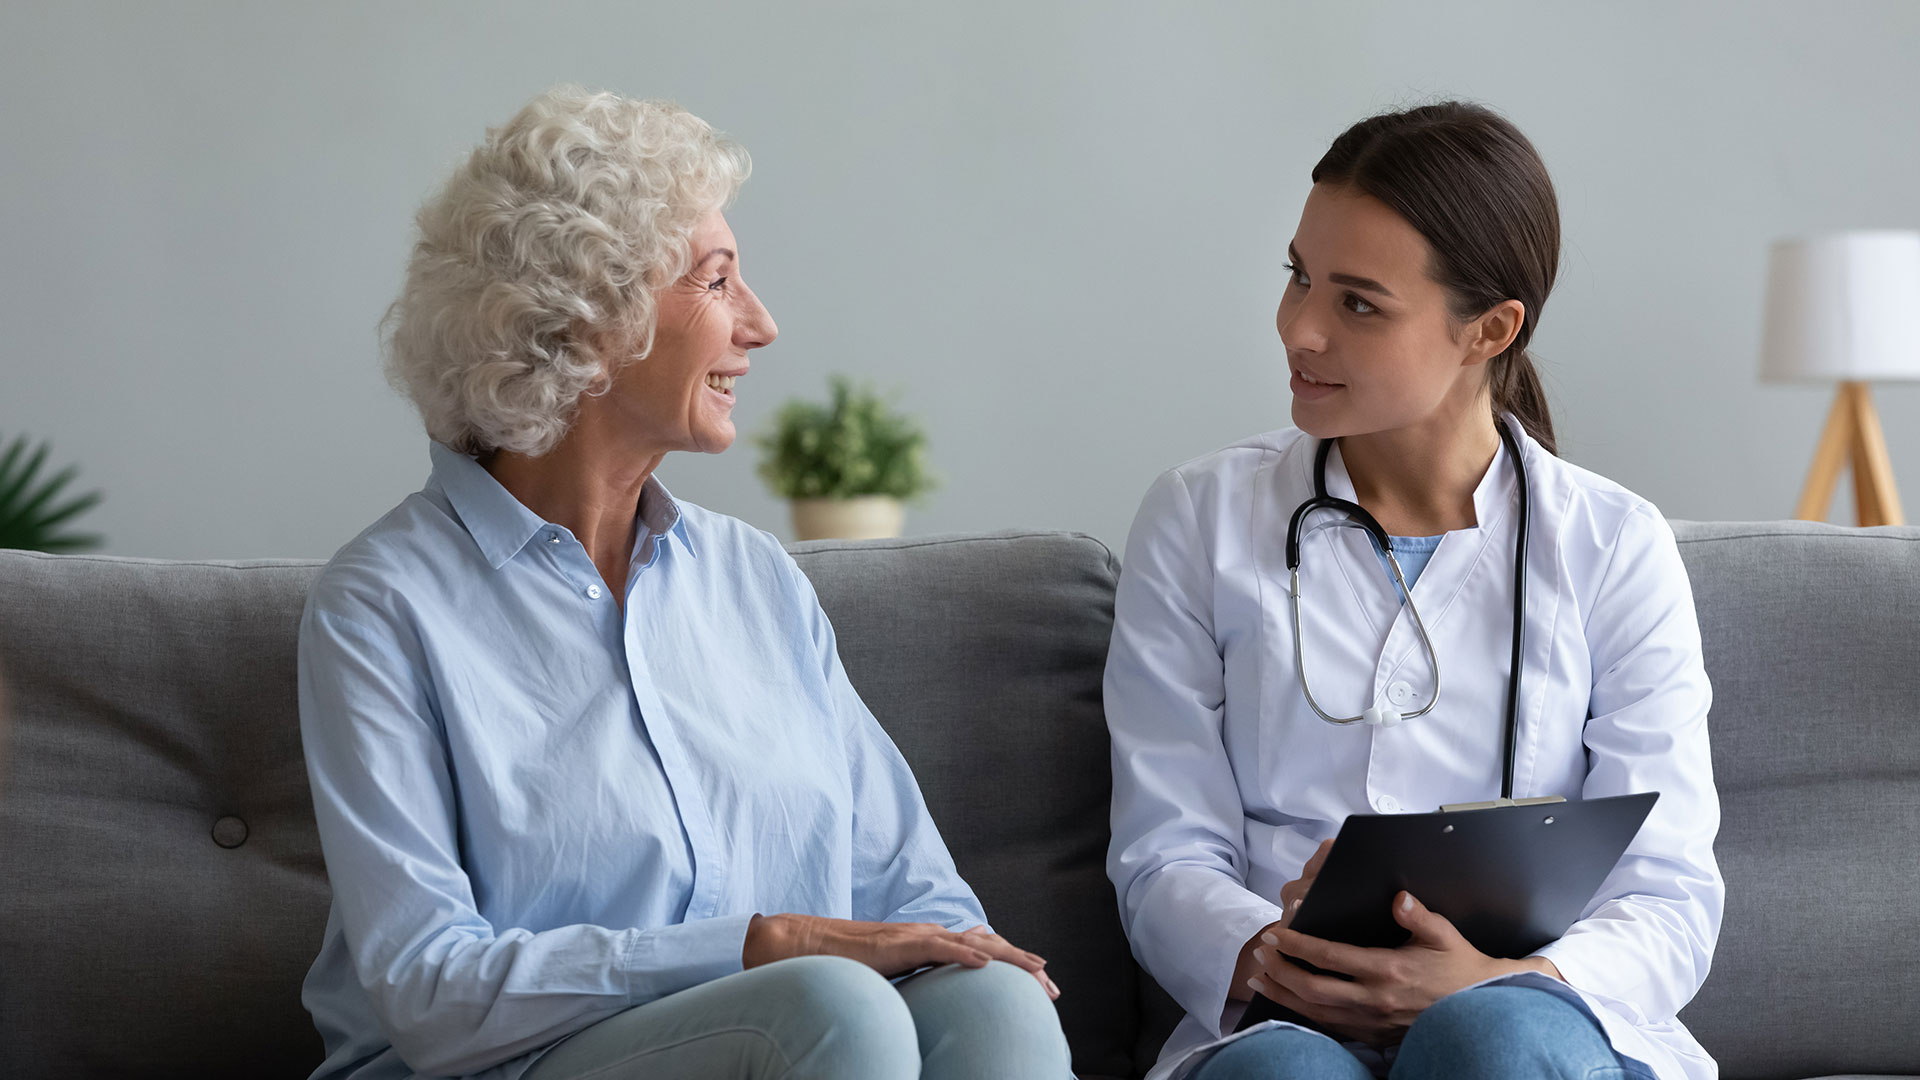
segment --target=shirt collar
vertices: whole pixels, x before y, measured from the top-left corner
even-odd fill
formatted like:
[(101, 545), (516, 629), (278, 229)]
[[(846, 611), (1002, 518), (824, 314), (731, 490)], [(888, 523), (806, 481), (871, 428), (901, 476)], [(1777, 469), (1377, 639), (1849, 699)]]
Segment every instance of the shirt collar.
[(639, 514), (642, 522), (653, 535), (671, 536), (677, 539), (690, 555), (698, 558), (683, 509), (657, 477), (650, 475), (641, 492)]
[[(540, 531), (553, 526), (532, 512), (471, 457), (434, 441), (431, 445), (432, 482), (437, 482), (491, 567), (498, 569), (516, 556)], [(635, 539), (642, 543), (647, 535), (677, 538), (690, 554), (697, 556), (681, 507), (656, 477), (649, 477), (640, 494), (639, 516), (647, 531)]]

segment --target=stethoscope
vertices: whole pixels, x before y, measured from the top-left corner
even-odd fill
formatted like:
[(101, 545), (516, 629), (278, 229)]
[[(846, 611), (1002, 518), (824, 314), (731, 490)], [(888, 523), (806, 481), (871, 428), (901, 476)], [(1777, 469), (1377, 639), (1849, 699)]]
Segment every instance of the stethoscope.
[[(1440, 676), (1437, 656), (1394, 552), (1391, 538), (1367, 510), (1354, 502), (1329, 495), (1326, 486), (1326, 463), (1334, 441), (1324, 440), (1319, 443), (1314, 466), (1315, 494), (1296, 509), (1290, 521), (1286, 546), (1286, 563), (1289, 571), (1295, 657), (1305, 698), (1318, 717), (1335, 726), (1362, 723), (1387, 728), (1424, 715), (1431, 710), (1439, 698)], [(1320, 522), (1307, 531), (1307, 537), (1327, 527), (1357, 528), (1368, 533), (1384, 554), (1434, 674), (1433, 692), (1425, 705), (1408, 714), (1374, 705), (1356, 716), (1337, 717), (1321, 708), (1308, 685), (1302, 640), (1300, 576), (1302, 525), (1308, 514), (1318, 510), (1332, 510), (1346, 516)], [(1507, 701), (1502, 799), (1512, 799), (1518, 736), (1518, 705), (1521, 680), (1527, 570), (1529, 503), (1528, 482), (1518, 445), (1504, 420), (1496, 417), (1496, 428), (1513, 464), (1518, 483), (1519, 507), (1515, 562), (1515, 596), (1511, 637), (1512, 655)]]

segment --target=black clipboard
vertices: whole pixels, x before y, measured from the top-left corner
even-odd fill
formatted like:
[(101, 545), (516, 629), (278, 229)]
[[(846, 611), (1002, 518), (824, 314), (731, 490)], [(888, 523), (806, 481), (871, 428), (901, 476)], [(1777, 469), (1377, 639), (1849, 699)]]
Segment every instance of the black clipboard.
[[(1575, 801), (1534, 803), (1418, 814), (1348, 816), (1290, 927), (1304, 934), (1363, 947), (1391, 948), (1404, 944), (1410, 934), (1394, 920), (1389, 906), (1400, 891), (1409, 891), (1428, 908), (1448, 918), (1471, 944), (1491, 957), (1521, 958), (1561, 937), (1584, 910), (1619, 861), (1658, 799), (1656, 792)], [(1256, 997), (1239, 1028), (1267, 1018), (1294, 1018), (1263, 997)]]

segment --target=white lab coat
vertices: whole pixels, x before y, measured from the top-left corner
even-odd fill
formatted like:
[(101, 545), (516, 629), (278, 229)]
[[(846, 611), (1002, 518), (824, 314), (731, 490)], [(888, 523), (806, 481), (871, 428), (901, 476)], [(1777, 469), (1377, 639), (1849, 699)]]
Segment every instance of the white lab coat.
[[(1135, 957), (1186, 1011), (1149, 1080), (1181, 1076), (1233, 1029), (1245, 1007), (1227, 997), (1239, 949), (1262, 927), (1281, 918), (1278, 893), (1351, 812), (1421, 812), (1499, 796), (1511, 641), (1517, 479), (1503, 449), (1473, 493), (1477, 527), (1447, 533), (1412, 590), (1444, 673), (1440, 701), (1430, 713), (1392, 728), (1327, 725), (1308, 708), (1296, 669), (1284, 549), (1290, 515), (1312, 492), (1316, 440), (1291, 427), (1252, 438), (1164, 473), (1146, 495), (1127, 542), (1104, 688), (1115, 772), (1109, 868)], [(1668, 523), (1647, 500), (1544, 451), (1509, 417), (1530, 477), (1532, 513), (1516, 796), (1596, 797), (1657, 790), (1658, 804), (1597, 898), (1562, 939), (1540, 950), (1565, 976), (1566, 986), (1538, 974), (1512, 978), (1575, 998), (1600, 1024), (1617, 1052), (1645, 1063), (1663, 1080), (1715, 1078), (1717, 1066), (1675, 1017), (1706, 977), (1721, 921), (1724, 887), (1712, 850), (1719, 818), (1706, 725), (1711, 696), (1689, 582)], [(1326, 528), (1303, 544), (1301, 572), (1306, 661), (1318, 701), (1334, 715), (1355, 715), (1372, 704), (1409, 711), (1426, 701), (1434, 678), (1411, 624), (1365, 533)], [(1327, 461), (1328, 493), (1355, 498), (1337, 447)]]

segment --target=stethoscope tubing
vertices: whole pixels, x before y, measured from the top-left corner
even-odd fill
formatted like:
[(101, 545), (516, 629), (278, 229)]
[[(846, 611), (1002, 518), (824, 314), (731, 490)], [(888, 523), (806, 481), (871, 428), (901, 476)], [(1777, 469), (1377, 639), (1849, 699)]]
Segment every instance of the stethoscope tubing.
[(1530, 511), (1530, 494), (1528, 481), (1517, 443), (1503, 419), (1496, 419), (1496, 425), (1513, 461), (1518, 487), (1518, 515), (1515, 551), (1515, 598), (1511, 636), (1510, 676), (1507, 696), (1506, 739), (1501, 798), (1513, 799), (1519, 735), (1518, 716), (1524, 647)]
[[(1347, 516), (1306, 529), (1306, 536), (1328, 527), (1356, 528), (1368, 533), (1383, 551), (1433, 671), (1434, 683), (1428, 702), (1415, 712), (1402, 714), (1391, 724), (1417, 718), (1429, 712), (1439, 699), (1440, 675), (1437, 655), (1393, 550), (1392, 539), (1372, 514), (1355, 502), (1327, 494), (1324, 470), (1334, 440), (1322, 440), (1316, 453), (1314, 472), (1315, 494), (1298, 506), (1290, 519), (1286, 543), (1286, 561), (1289, 572), (1295, 659), (1303, 693), (1311, 709), (1324, 721), (1339, 726), (1375, 721), (1372, 709), (1353, 717), (1337, 717), (1322, 709), (1309, 687), (1304, 656), (1299, 571), (1304, 519), (1317, 510), (1332, 510)], [(1501, 798), (1513, 798), (1519, 732), (1518, 719), (1523, 654), (1530, 510), (1529, 484), (1517, 442), (1502, 417), (1494, 421), (1503, 444), (1512, 459), (1518, 485), (1518, 520), (1515, 550), (1515, 597), (1511, 638), (1511, 664), (1507, 698)]]
[[(1290, 568), (1290, 593), (1293, 599), (1291, 604), (1294, 628), (1294, 647), (1296, 666), (1300, 673), (1303, 692), (1309, 705), (1322, 720), (1340, 727), (1369, 720), (1367, 713), (1349, 717), (1338, 717), (1328, 713), (1317, 702), (1308, 685), (1303, 650), (1303, 634), (1298, 566), (1296, 561)], [(1387, 547), (1385, 551), (1398, 588), (1413, 621), (1420, 640), (1429, 658), (1434, 675), (1433, 689), (1427, 703), (1414, 712), (1400, 714), (1397, 723), (1423, 716), (1432, 709), (1439, 697), (1440, 679), (1437, 657), (1423, 621), (1411, 599), (1410, 588), (1391, 548)], [(1365, 524), (1348, 519), (1338, 519), (1317, 525), (1308, 531), (1308, 535), (1328, 527), (1346, 527), (1372, 532)], [(1332, 506), (1312, 507), (1303, 504), (1303, 509), (1336, 508)], [(1329, 499), (1324, 502), (1339, 503), (1345, 500)], [(1318, 499), (1309, 502), (1322, 502)]]

